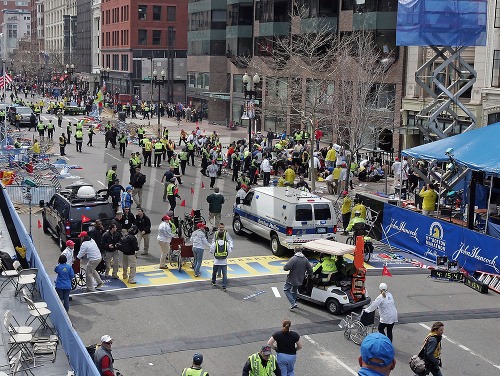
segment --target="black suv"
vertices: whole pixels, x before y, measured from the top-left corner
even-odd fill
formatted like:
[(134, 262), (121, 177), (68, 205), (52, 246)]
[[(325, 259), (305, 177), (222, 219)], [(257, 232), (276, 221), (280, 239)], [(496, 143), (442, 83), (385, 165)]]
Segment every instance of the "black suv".
[[(81, 231), (89, 231), (93, 229), (95, 224), (95, 219), (100, 219), (106, 228), (115, 215), (112, 205), (105, 197), (102, 192), (107, 190), (98, 191), (93, 197), (82, 198), (78, 196), (78, 189), (84, 186), (91, 187), (91, 185), (79, 182), (69, 186), (54, 195), (47, 204), (40, 200), (40, 207), (43, 207), (42, 215), (43, 219), (43, 229), (45, 234), (51, 234), (58, 243), (61, 250), (65, 249), (67, 240), (73, 240), (75, 243), (75, 250), (79, 251), (80, 243), (78, 236)], [(82, 224), (82, 215), (83, 215), (91, 220)]]

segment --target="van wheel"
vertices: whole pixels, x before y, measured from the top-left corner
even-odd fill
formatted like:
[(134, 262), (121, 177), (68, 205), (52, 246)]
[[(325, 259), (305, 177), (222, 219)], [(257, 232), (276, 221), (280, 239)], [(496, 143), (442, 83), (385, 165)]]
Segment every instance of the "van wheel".
[(271, 250), (274, 256), (281, 256), (285, 253), (285, 249), (281, 244), (277, 235), (276, 234), (272, 234), (274, 235), (271, 235)]
[(335, 299), (333, 298), (329, 298), (326, 302), (326, 307), (328, 311), (332, 314), (338, 314), (341, 312), (341, 308), (339, 302)]
[(242, 235), (243, 233), (242, 228), (243, 230), (243, 226), (242, 224), (239, 216), (235, 216), (233, 220), (233, 230), (236, 235)]

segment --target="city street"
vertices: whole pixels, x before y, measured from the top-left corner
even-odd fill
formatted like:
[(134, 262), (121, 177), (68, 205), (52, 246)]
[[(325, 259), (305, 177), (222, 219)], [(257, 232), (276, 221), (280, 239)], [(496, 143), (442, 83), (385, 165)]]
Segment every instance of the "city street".
[[(296, 375), (356, 375), (358, 368), (359, 346), (345, 339), (337, 324), (344, 315), (332, 316), (324, 308), (299, 301), (299, 308), (291, 313), (283, 289), (285, 274), (253, 275), (229, 280), (227, 293), (211, 286), (207, 278), (210, 268), (206, 271), (200, 280), (187, 279), (181, 283), (116, 289), (106, 286), (102, 292), (74, 295), (69, 315), (86, 346), (97, 342), (102, 334), (110, 334), (114, 339), (115, 366), (125, 375), (152, 374), (179, 375), (184, 367), (190, 366), (193, 352), (201, 352), (204, 356), (203, 368), (212, 375), (238, 375), (250, 354), (259, 351), (273, 333), (281, 328), (281, 319), (291, 318), (293, 329), (302, 336), (304, 347), (298, 354)], [(411, 374), (408, 364), (409, 358), (418, 352), (432, 322), (444, 321), (446, 338), (443, 342), (443, 375), (485, 375), (498, 373), (500, 368), (498, 341), (500, 334), (500, 300), (497, 294), (482, 295), (461, 284), (431, 280), (426, 269), (414, 268), (399, 272), (395, 269), (392, 277), (381, 277), (381, 271), (371, 272), (367, 278), (367, 290), (375, 298), (379, 282), (386, 282), (394, 296), (399, 313), (399, 321), (394, 330), (397, 366), (391, 375), (401, 376)], [(105, 172), (114, 164), (118, 164), (118, 177), (125, 182), (129, 181), (128, 158), (132, 151), (140, 151), (137, 146), (128, 146), (125, 159), (120, 157), (118, 149), (104, 149), (104, 136), (99, 134), (94, 137), (94, 147), (83, 146), (83, 153), (76, 154), (73, 144), (66, 147), (68, 164), (79, 164), (83, 169), (74, 171), (97, 189), (105, 188)], [(157, 227), (168, 208), (162, 200), (163, 186), (160, 182), (167, 165), (160, 168), (142, 167), (147, 179), (142, 206), (154, 225), (149, 256), (139, 256), (140, 266), (157, 266), (160, 253), (156, 239)], [(235, 247), (232, 258), (271, 256), (268, 242), (254, 236), (235, 236), (231, 228), (231, 215), (235, 194), (235, 184), (228, 179), (218, 179), (217, 183), (226, 199), (223, 209), (222, 219), (234, 239)], [(209, 179), (199, 173), (200, 160), (196, 160), (197, 168), (188, 167), (178, 194), (186, 201), (186, 208), (177, 206), (176, 215), (182, 216), (193, 208), (202, 210), (202, 215), (208, 218)], [(52, 270), (59, 254), (56, 244), (39, 229), (33, 228), (34, 242), (49, 274), (53, 274)], [(244, 138), (246, 131), (242, 129), (232, 133), (224, 128), (203, 123), (199, 127), (207, 133), (217, 130), (224, 146), (229, 140)], [(180, 130), (175, 122), (161, 121), (169, 127), (171, 138), (176, 139)], [(196, 124), (182, 122), (180, 127), (191, 131)], [(32, 218), (35, 225), (42, 215), (36, 213)], [(62, 131), (57, 127), (54, 140)], [(28, 215), (22, 215), (24, 222), (28, 223)], [(61, 182), (63, 186), (72, 181), (68, 179)], [(205, 252), (205, 259), (210, 261), (210, 255)]]

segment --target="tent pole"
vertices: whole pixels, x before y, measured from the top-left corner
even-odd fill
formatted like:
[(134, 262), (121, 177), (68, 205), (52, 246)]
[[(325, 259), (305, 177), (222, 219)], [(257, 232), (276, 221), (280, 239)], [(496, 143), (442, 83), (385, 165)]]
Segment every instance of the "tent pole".
[(490, 180), (490, 186), (488, 200), (486, 216), (486, 222), (484, 232), (485, 235), (487, 233), (489, 217), (489, 211), (491, 200), (492, 191), (493, 183), (493, 175), (491, 175)]

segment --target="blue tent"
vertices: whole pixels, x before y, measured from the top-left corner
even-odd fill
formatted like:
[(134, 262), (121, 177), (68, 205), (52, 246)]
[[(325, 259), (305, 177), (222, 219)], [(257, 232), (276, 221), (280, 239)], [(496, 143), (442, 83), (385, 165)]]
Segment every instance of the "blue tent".
[(449, 156), (445, 154), (446, 150), (453, 149), (451, 154), (453, 158), (458, 164), (466, 166), (473, 170), (482, 171), (488, 174), (493, 174), (500, 175), (500, 122), (453, 136), (440, 140), (402, 151), (402, 154), (415, 158), (445, 162), (450, 160)]

